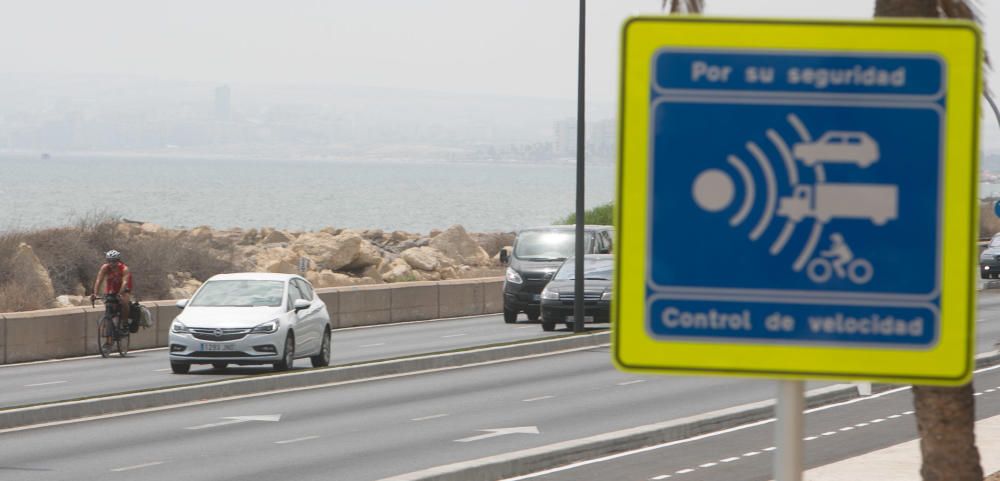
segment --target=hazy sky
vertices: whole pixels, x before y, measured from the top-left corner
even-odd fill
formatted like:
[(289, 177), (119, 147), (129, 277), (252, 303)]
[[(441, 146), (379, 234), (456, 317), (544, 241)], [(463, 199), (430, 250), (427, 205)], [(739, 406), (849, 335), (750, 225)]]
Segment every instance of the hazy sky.
[[(127, 0), (35, 0), (7, 3), (0, 21), (0, 71), (44, 73), (124, 73), (162, 78), (216, 82), (317, 83), (411, 87), (449, 92), (470, 92), (570, 98), (575, 96), (577, 0), (296, 0), (173, 0), (166, 2)], [(623, 20), (631, 14), (658, 12), (662, 0), (589, 0), (588, 5), (588, 98), (599, 101), (613, 101), (617, 84), (618, 31)], [(708, 14), (870, 18), (875, 0), (707, 0)], [(1000, 0), (985, 0), (988, 33), (991, 19), (1000, 19)], [(987, 38), (987, 47), (1000, 57), (1000, 34)], [(988, 133), (993, 148), (1000, 148), (1000, 134)], [(993, 90), (1000, 93), (1000, 74), (990, 78)]]

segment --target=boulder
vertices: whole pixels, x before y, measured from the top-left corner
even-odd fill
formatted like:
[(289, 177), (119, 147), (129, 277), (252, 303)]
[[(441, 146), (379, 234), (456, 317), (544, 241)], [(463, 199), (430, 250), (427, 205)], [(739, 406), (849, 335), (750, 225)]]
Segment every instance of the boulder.
[(382, 273), (382, 279), (386, 282), (403, 282), (415, 280), (412, 267), (402, 258), (397, 258), (384, 264), (383, 266), (386, 270)]
[(290, 245), (291, 250), (298, 255), (309, 258), (319, 268), (333, 271), (342, 269), (354, 262), (362, 251), (362, 244), (366, 242), (357, 233), (345, 233), (335, 236), (323, 231), (303, 234)]
[(48, 272), (34, 253), (32, 247), (25, 243), (20, 243), (11, 261), (12, 279), (29, 292), (33, 292), (46, 304), (52, 302), (55, 296), (52, 282)]
[(279, 230), (271, 230), (261, 241), (261, 243), (266, 244), (284, 243), (288, 243), (292, 241), (292, 236), (289, 234)]
[(361, 274), (361, 278), (371, 279), (374, 283), (378, 284), (384, 282), (383, 276), (378, 266), (376, 265), (369, 265)]
[(516, 234), (512, 232), (507, 233), (501, 232), (494, 232), (492, 233), (475, 233), (470, 235), (486, 253), (491, 258), (495, 257), (503, 247), (512, 245), (515, 238)]
[(90, 301), (89, 296), (65, 295), (60, 295), (55, 298), (55, 307), (71, 307), (89, 305)]
[(187, 299), (193, 296), (202, 283), (192, 277), (190, 273), (185, 272), (172, 273), (167, 275), (167, 279), (170, 286), (169, 293), (171, 299)]
[(165, 230), (163, 227), (157, 224), (151, 223), (143, 223), (138, 227), (141, 233), (149, 235), (156, 235), (161, 233)]
[(410, 240), (410, 235), (403, 231), (394, 231), (390, 234), (389, 239), (391, 242), (398, 243)]
[(406, 250), (402, 252), (401, 257), (414, 269), (430, 272), (446, 267), (451, 267), (453, 264), (452, 260), (436, 249), (429, 247), (414, 247)]
[(352, 285), (356, 283), (354, 279), (344, 274), (333, 272), (329, 270), (324, 270), (319, 272), (313, 271), (307, 272), (305, 276), (308, 281), (316, 288), (332, 287)]
[(438, 235), (433, 237), (430, 242), (430, 247), (437, 249), (458, 263), (462, 264), (478, 266), (485, 265), (490, 263), (490, 257), (479, 245), (465, 230), (461, 225), (453, 225)]
[(196, 240), (200, 241), (204, 241), (211, 240), (213, 236), (213, 230), (211, 227), (202, 225), (204, 226), (199, 226), (193, 229), (189, 232), (189, 237)]
[(282, 262), (297, 266), (299, 255), (290, 249), (285, 247), (270, 247), (272, 248), (261, 249), (253, 258), (254, 270), (272, 272), (276, 272), (267, 270), (277, 263)]
[(250, 229), (243, 234), (239, 242), (240, 245), (251, 245), (256, 244), (259, 239), (259, 234), (257, 229)]
[(363, 239), (358, 248), (357, 256), (344, 268), (348, 270), (362, 270), (372, 266), (376, 266), (382, 262), (382, 252), (370, 242)]
[(334, 236), (341, 234), (343, 229), (340, 229), (332, 227), (325, 227), (321, 229), (320, 228), (320, 232), (324, 232)]

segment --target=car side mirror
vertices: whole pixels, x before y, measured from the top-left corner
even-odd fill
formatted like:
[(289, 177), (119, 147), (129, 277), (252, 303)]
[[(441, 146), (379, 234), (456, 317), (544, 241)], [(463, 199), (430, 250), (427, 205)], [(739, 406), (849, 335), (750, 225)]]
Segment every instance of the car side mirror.
[(293, 302), (293, 307), (296, 313), (302, 310), (308, 309), (311, 305), (311, 302), (305, 299), (298, 299)]
[(176, 302), (176, 307), (183, 310), (187, 305), (189, 301), (189, 299), (181, 299)]
[(499, 257), (500, 263), (504, 265), (508, 264), (510, 260), (510, 256), (506, 247), (505, 247), (501, 249), (499, 253)]

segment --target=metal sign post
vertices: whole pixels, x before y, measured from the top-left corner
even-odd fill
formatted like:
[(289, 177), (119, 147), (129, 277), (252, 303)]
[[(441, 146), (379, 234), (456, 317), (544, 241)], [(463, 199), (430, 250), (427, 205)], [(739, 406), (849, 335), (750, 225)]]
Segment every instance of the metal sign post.
[(774, 460), (774, 471), (775, 481), (802, 481), (804, 418), (805, 401), (804, 392), (804, 382), (798, 381), (780, 380), (778, 384), (778, 393), (776, 409), (775, 443), (776, 449)]

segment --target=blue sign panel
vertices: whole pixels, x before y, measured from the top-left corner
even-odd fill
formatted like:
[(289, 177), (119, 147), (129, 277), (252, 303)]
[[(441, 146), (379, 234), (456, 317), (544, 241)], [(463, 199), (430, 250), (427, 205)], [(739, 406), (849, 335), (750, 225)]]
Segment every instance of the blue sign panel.
[[(943, 114), (945, 102), (944, 67), (937, 57), (738, 51), (662, 49), (655, 56), (650, 93), (651, 116), (648, 295), (647, 332), (658, 338), (726, 338), (802, 344), (848, 343), (923, 349), (935, 343), (939, 332)], [(744, 317), (746, 322), (682, 323), (681, 312), (694, 319), (709, 319), (713, 313)], [(739, 296), (753, 301), (733, 304)], [(768, 319), (792, 321), (770, 325)]]

